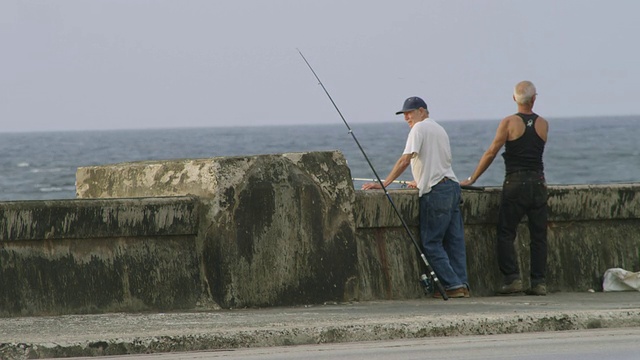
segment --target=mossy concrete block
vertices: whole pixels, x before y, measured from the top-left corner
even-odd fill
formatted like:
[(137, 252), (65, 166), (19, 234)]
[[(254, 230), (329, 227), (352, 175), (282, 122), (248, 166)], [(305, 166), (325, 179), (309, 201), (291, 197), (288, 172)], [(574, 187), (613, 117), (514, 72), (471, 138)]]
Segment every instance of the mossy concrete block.
[[(608, 268), (619, 267), (633, 271), (640, 271), (640, 184), (607, 184), (602, 185), (548, 186), (549, 201), (547, 283), (549, 291), (581, 291), (602, 289), (602, 275)], [(487, 188), (483, 191), (463, 190), (463, 211), (469, 280), (474, 294), (481, 296), (492, 296), (503, 281), (497, 263), (496, 227), (501, 193), (501, 188)], [(377, 245), (378, 253), (369, 251), (367, 256), (361, 258), (359, 265), (363, 270), (383, 269), (391, 256), (409, 259), (415, 256), (415, 262), (419, 264), (423, 261), (416, 255), (416, 250), (403, 246), (410, 238), (398, 230), (401, 223), (382, 191), (356, 191), (356, 225), (359, 244), (384, 242), (384, 246)], [(419, 208), (417, 190), (395, 190), (390, 193), (411, 231), (418, 235)], [(530, 239), (526, 215), (519, 226), (515, 243), (521, 273), (525, 286), (529, 285), (530, 254), (529, 247)], [(403, 267), (389, 267), (391, 272), (400, 272), (387, 277), (409, 279), (417, 274), (411, 266)], [(396, 250), (403, 248), (405, 252), (398, 254)], [(375, 285), (376, 281), (368, 281), (369, 286)], [(391, 252), (383, 249), (397, 249)]]
[(195, 248), (199, 222), (198, 199), (186, 197), (174, 198), (5, 202), (0, 204), (0, 303), (0, 316), (35, 315), (124, 311), (154, 311), (197, 308), (205, 295), (198, 269), (199, 259)]
[(208, 285), (208, 290), (215, 301), (223, 307), (270, 306), (345, 300), (356, 295), (357, 255), (353, 214), (354, 194), (350, 171), (342, 154), (337, 151), (324, 152), (296, 153), (128, 163), (80, 168), (77, 173), (77, 192), (79, 197), (105, 198), (192, 195), (198, 196), (203, 204), (197, 252), (202, 256), (201, 269)]
[(193, 235), (198, 233), (198, 199), (193, 197), (102, 200), (100, 199), (31, 201), (17, 202), (0, 202), (0, 241), (11, 241), (39, 239), (53, 239), (127, 237), (163, 235)]

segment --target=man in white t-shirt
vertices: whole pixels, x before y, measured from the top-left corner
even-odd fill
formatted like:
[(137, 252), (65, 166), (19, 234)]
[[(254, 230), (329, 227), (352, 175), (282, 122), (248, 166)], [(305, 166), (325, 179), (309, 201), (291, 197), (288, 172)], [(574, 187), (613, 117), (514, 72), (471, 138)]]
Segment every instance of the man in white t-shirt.
[[(449, 138), (444, 128), (430, 118), (426, 103), (420, 97), (411, 97), (405, 100), (403, 108), (395, 114), (404, 114), (404, 118), (411, 129), (409, 133), (403, 153), (383, 183), (386, 188), (411, 165), (414, 181), (409, 186), (419, 189), (420, 213), (420, 236), (425, 256), (441, 282), (450, 298), (469, 297), (463, 222), (460, 206), (461, 200), (461, 188), (452, 168), (452, 159)], [(361, 189), (381, 189), (380, 183), (365, 183)], [(442, 297), (437, 292), (433, 297)]]

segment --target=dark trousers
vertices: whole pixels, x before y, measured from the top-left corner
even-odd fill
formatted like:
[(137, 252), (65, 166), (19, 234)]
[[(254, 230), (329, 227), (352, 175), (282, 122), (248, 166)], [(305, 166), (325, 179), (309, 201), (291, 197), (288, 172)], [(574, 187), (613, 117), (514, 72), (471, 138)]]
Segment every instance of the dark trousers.
[(500, 270), (504, 277), (505, 283), (507, 284), (520, 277), (517, 257), (514, 245), (517, 227), (523, 217), (527, 214), (530, 239), (531, 287), (545, 281), (545, 274), (547, 258), (547, 188), (543, 173), (532, 171), (509, 173), (505, 178), (502, 191), (498, 222), (497, 235), (498, 261)]

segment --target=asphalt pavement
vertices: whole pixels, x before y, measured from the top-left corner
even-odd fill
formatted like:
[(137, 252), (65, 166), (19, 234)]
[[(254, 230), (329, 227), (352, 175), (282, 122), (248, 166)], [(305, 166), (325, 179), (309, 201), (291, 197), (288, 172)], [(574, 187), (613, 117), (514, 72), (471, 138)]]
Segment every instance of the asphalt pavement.
[(480, 297), (444, 300), (429, 298), (411, 300), (335, 303), (290, 307), (221, 310), (201, 312), (122, 313), (5, 318), (0, 318), (0, 360), (133, 354), (276, 346), (401, 339), (444, 336), (481, 335), (605, 328), (640, 327), (640, 292), (554, 293), (544, 296)]

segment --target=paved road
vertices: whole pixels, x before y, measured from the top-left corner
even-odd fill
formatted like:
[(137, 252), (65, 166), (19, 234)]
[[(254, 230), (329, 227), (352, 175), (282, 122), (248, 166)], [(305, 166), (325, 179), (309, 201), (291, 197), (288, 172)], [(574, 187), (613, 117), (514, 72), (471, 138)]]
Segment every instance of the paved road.
[(528, 296), (512, 297), (476, 297), (446, 301), (428, 298), (404, 301), (386, 301), (259, 309), (221, 310), (217, 311), (134, 314), (119, 313), (16, 318), (0, 318), (0, 356), (2, 360), (175, 352), (200, 350), (252, 348), (291, 345), (322, 344), (473, 335), (487, 335), (608, 328), (640, 327), (640, 292), (586, 293), (556, 293), (543, 297)]
[[(190, 352), (182, 353), (105, 357), (98, 358), (102, 360), (211, 360), (215, 359), (244, 360), (283, 360), (300, 359), (331, 360), (335, 359), (352, 360), (360, 359), (375, 360), (401, 359), (405, 360), (432, 359), (486, 360), (505, 359), (583, 360), (622, 359), (637, 360), (640, 356), (640, 328), (626, 328), (624, 329), (599, 329), (556, 332), (552, 333), (546, 332), (481, 336), (468, 336), (385, 341), (279, 347), (217, 351)], [(80, 358), (86, 360), (96, 358)]]

